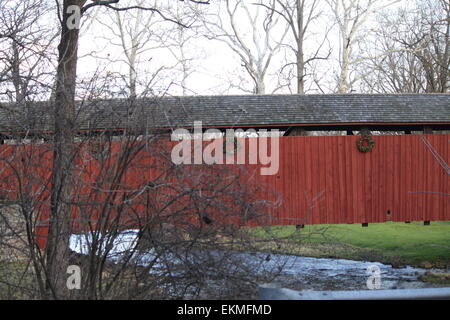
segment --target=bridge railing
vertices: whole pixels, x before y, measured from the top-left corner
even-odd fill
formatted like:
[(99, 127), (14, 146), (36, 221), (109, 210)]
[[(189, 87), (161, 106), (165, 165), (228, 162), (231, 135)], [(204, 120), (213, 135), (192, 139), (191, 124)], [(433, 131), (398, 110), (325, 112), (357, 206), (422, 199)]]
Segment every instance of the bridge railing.
[(297, 291), (285, 288), (272, 284), (259, 285), (259, 299), (264, 300), (450, 300), (450, 287), (446, 288), (432, 288), (410, 289), (380, 290), (337, 291)]

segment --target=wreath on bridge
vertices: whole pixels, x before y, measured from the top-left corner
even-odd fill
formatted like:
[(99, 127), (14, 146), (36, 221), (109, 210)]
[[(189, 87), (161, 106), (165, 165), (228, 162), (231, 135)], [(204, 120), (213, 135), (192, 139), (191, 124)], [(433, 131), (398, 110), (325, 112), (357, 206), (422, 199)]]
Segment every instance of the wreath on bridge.
[(361, 131), (358, 138), (357, 143), (357, 147), (360, 152), (365, 153), (369, 152), (374, 148), (375, 144), (375, 142), (370, 133), (371, 132), (365, 131)]

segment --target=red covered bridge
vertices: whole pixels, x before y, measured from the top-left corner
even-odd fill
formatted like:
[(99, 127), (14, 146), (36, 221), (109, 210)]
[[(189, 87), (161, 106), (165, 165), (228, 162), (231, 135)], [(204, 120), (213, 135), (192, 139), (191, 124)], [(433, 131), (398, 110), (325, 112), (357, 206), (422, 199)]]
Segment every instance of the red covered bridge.
[[(80, 105), (80, 135), (106, 133), (119, 137), (131, 124), (139, 122), (151, 130), (168, 131), (181, 127), (191, 129), (195, 121), (202, 121), (204, 129), (216, 128), (222, 131), (229, 129), (279, 129), (285, 134), (280, 139), (280, 159), (279, 170), (276, 175), (257, 176), (256, 180), (263, 185), (271, 186), (281, 197), (281, 205), (272, 212), (271, 224), (313, 224), (365, 223), (391, 221), (427, 221), (450, 220), (450, 94), (406, 94), (402, 95), (280, 95), (176, 97), (130, 101), (120, 100), (96, 101)], [(8, 144), (13, 134), (21, 132), (29, 138), (43, 136), (52, 130), (51, 123), (43, 116), (47, 104), (34, 104), (35, 108), (0, 108), (0, 127), (3, 143)], [(369, 133), (375, 144), (368, 152), (361, 152), (357, 146), (360, 131)], [(128, 174), (128, 179), (136, 181), (151, 174), (136, 170)], [(11, 181), (0, 176), (3, 190), (12, 190)], [(14, 146), (4, 145), (0, 153)]]

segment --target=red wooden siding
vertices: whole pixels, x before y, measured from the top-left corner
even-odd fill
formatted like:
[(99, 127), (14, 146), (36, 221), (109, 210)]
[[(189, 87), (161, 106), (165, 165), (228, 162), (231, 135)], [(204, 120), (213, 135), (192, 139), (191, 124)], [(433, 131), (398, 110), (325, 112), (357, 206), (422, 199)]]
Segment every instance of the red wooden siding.
[[(450, 135), (446, 135), (397, 135), (373, 136), (376, 144), (371, 152), (361, 154), (356, 147), (357, 136), (295, 137), (283, 137), (279, 139), (280, 147), (279, 171), (276, 175), (264, 176), (259, 175), (260, 165), (244, 165), (256, 175), (250, 175), (264, 190), (260, 191), (259, 198), (274, 199), (272, 191), (276, 191), (282, 199), (281, 206), (272, 212), (271, 225), (314, 224), (369, 223), (390, 221), (416, 221), (427, 220), (431, 221), (450, 220), (450, 177), (447, 166), (450, 162)], [(51, 149), (47, 146), (30, 147), (0, 146), (0, 193), (7, 194), (10, 199), (18, 198), (19, 190), (15, 174), (23, 172), (27, 178), (27, 171), (34, 172), (32, 176), (37, 185), (29, 191), (39, 195), (39, 200), (34, 204), (42, 206), (40, 212), (47, 212), (49, 197), (48, 192), (51, 161)], [(149, 168), (150, 154), (143, 154), (139, 159), (139, 163), (127, 172), (126, 179), (129, 189), (145, 185), (154, 174)], [(86, 185), (93, 182), (100, 168), (91, 158), (86, 166), (81, 166), (83, 171), (82, 178)], [(424, 142), (424, 137), (438, 154), (434, 155)], [(93, 196), (99, 204), (103, 201), (102, 194)], [(80, 191), (79, 195), (89, 194), (89, 187)], [(95, 216), (95, 213), (84, 212), (84, 216)], [(80, 163), (86, 160), (84, 155), (80, 155)], [(140, 203), (134, 210), (141, 211)], [(121, 148), (117, 142), (114, 148)], [(24, 157), (20, 152), (29, 154)], [(11, 167), (18, 169), (15, 173)]]
[(450, 163), (450, 135), (387, 135), (374, 137), (376, 144), (371, 152), (361, 154), (356, 147), (357, 136), (295, 137), (283, 137), (280, 142), (280, 169), (278, 175), (265, 177), (264, 180), (275, 188), (283, 197), (283, 206), (277, 214), (278, 220), (275, 224), (330, 224), (396, 221), (450, 220), (450, 176), (420, 138), (424, 136), (447, 164)]

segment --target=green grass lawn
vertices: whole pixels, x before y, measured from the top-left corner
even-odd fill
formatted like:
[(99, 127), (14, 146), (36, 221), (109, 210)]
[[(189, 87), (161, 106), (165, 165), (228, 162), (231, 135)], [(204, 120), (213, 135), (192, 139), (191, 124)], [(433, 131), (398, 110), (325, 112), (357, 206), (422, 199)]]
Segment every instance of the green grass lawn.
[[(275, 237), (285, 238), (284, 244), (277, 251), (285, 253), (300, 254), (307, 256), (329, 257), (377, 261), (399, 265), (409, 264), (424, 267), (443, 267), (450, 266), (450, 222), (432, 222), (430, 226), (424, 226), (422, 222), (413, 222), (409, 224), (389, 222), (371, 224), (367, 227), (363, 227), (359, 224), (305, 226), (304, 229), (296, 230), (294, 226), (282, 226), (268, 228)], [(256, 228), (251, 231), (259, 238), (269, 238), (268, 234), (260, 228)]]

